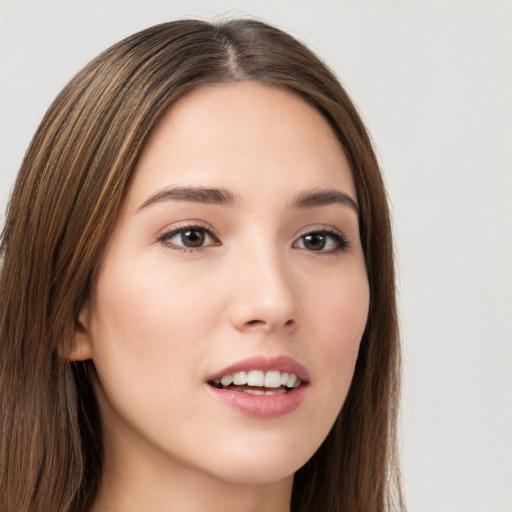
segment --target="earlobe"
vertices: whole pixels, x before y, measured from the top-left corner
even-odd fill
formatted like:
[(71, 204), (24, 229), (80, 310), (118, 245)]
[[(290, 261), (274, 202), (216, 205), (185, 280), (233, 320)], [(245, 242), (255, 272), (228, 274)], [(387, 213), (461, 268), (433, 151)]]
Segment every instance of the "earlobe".
[(74, 331), (74, 339), (73, 346), (67, 357), (67, 361), (81, 361), (93, 358), (92, 357), (92, 348), (90, 328), (90, 317), (88, 305), (84, 305), (79, 314), (75, 322)]

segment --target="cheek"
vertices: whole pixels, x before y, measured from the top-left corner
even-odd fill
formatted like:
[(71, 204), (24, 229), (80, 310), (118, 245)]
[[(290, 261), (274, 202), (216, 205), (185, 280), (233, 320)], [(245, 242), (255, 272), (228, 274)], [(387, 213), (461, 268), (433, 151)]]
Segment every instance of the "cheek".
[(93, 357), (101, 379), (103, 383), (112, 382), (112, 386), (119, 387), (119, 382), (125, 381), (127, 386), (137, 385), (158, 390), (171, 388), (178, 391), (185, 379), (193, 378), (198, 370), (196, 362), (202, 351), (206, 350), (204, 341), (214, 326), (220, 301), (210, 294), (202, 296), (199, 301), (197, 291), (201, 284), (189, 281), (192, 276), (181, 273), (155, 262), (154, 266), (149, 264), (150, 271), (141, 272), (137, 264), (127, 265), (105, 266), (98, 277), (94, 297), (95, 308), (92, 327), (93, 343)]
[(351, 354), (356, 356), (359, 348), (360, 341), (365, 329), (368, 315), (369, 305), (369, 294), (366, 282), (339, 290), (329, 303), (322, 316), (323, 323), (328, 331), (326, 335), (326, 345), (328, 352), (338, 355), (337, 360), (342, 359)]
[(347, 350), (358, 350), (359, 343), (366, 326), (369, 308), (369, 287), (365, 269), (360, 265), (355, 265), (338, 274), (333, 273), (328, 280), (324, 280), (324, 285), (313, 294), (309, 293), (308, 302), (304, 309), (308, 312), (308, 321), (314, 326), (314, 330), (323, 341), (323, 345), (326, 353), (343, 353)]
[[(99, 284), (96, 295), (96, 304), (101, 306), (97, 308), (96, 315), (108, 330), (112, 329), (133, 343), (131, 347), (145, 352), (148, 348), (157, 349), (159, 344), (162, 349), (172, 346), (171, 340), (176, 340), (181, 332), (188, 331), (187, 345), (193, 349), (200, 337), (200, 332), (207, 328), (214, 313), (213, 308), (215, 301), (207, 296), (197, 297), (201, 285), (195, 276), (185, 275), (177, 270), (158, 262), (153, 265), (146, 265), (151, 271), (141, 272), (136, 264), (129, 267), (106, 268), (98, 280)], [(147, 336), (152, 333), (157, 336)]]
[(332, 279), (328, 287), (324, 288), (323, 292), (311, 297), (310, 307), (312, 332), (317, 343), (314, 349), (316, 356), (316, 373), (320, 382), (319, 391), (327, 404), (327, 414), (331, 415), (333, 422), (342, 405), (351, 383), (361, 341), (367, 322), (369, 307), (369, 289), (366, 273), (363, 268), (356, 271), (344, 274), (337, 279)]

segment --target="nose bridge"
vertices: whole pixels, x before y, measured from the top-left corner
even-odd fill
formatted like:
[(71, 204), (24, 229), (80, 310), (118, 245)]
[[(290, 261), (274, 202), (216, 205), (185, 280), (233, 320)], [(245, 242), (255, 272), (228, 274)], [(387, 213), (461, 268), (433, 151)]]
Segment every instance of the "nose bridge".
[(273, 330), (280, 327), (292, 328), (297, 322), (298, 307), (296, 294), (293, 289), (293, 282), (287, 252), (270, 239), (263, 242), (260, 238), (260, 243), (244, 246), (237, 255), (237, 260), (235, 264), (237, 269), (232, 312), (232, 321), (238, 329), (258, 328), (268, 330)]

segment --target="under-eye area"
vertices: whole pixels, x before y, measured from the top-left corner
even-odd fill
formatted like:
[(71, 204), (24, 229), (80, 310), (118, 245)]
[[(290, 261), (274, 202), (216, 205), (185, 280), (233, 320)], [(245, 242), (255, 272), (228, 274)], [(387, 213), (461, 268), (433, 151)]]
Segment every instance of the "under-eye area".
[[(227, 21), (177, 20), (147, 28), (110, 47), (83, 68), (54, 101), (27, 150), (13, 192), (0, 245), (0, 361), (0, 454), (0, 510), (37, 512), (170, 511), (277, 512), (401, 512), (395, 434), (400, 359), (391, 232), (386, 197), (371, 139), (345, 91), (322, 61), (291, 36), (261, 21), (231, 18)], [(362, 246), (360, 225), (368, 228)]]

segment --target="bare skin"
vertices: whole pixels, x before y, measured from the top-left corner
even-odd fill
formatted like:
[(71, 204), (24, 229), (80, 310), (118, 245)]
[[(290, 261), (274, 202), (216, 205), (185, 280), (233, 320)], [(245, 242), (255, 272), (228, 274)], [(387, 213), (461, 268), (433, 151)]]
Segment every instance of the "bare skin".
[[(97, 372), (94, 385), (99, 404), (105, 445), (104, 473), (93, 512), (289, 512), (293, 476), (322, 443), (338, 415), (349, 388), (368, 312), (369, 290), (359, 232), (356, 193), (349, 165), (332, 129), (317, 111), (289, 92), (251, 82), (198, 88), (179, 100), (160, 121), (142, 155), (110, 241), (102, 257), (91, 295), (79, 315), (73, 359), (93, 359)], [(306, 370), (304, 381), (297, 390), (282, 389), (287, 398), (301, 395), (285, 412), (270, 417), (264, 406), (256, 412), (224, 403), (208, 379), (239, 361), (260, 356), (277, 362), (280, 356)], [(286, 373), (276, 362), (272, 371)]]

